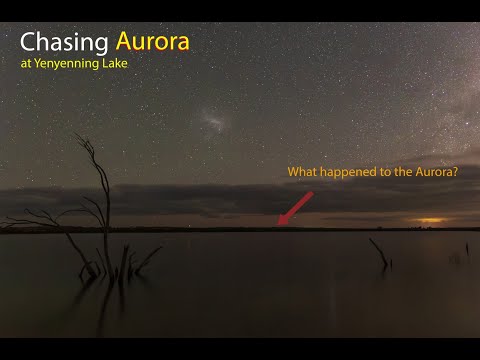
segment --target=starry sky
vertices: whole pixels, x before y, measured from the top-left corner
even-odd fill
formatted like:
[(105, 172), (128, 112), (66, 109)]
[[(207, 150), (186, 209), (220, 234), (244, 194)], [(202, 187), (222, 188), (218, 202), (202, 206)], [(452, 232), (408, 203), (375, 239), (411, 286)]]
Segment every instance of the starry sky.
[[(116, 190), (118, 222), (124, 225), (221, 226), (274, 225), (276, 217), (290, 208), (305, 192), (315, 188), (316, 196), (291, 223), (298, 226), (424, 226), (424, 219), (446, 219), (448, 225), (475, 225), (477, 221), (480, 151), (480, 24), (472, 23), (67, 23), (4, 23), (0, 25), (0, 197), (4, 211), (12, 214), (28, 205), (62, 210), (82, 194), (99, 188), (98, 179), (83, 152), (71, 138), (74, 131), (91, 138)], [(21, 59), (37, 57), (48, 59), (103, 59), (90, 52), (25, 52), (20, 45), (20, 36), (28, 31), (40, 31), (43, 36), (108, 36), (110, 49), (104, 59), (121, 58), (129, 61), (129, 69), (40, 70), (20, 68)], [(396, 164), (460, 167), (456, 179), (356, 179), (340, 182), (288, 178), (287, 166), (342, 167), (390, 166)], [(188, 35), (190, 51), (114, 51), (121, 30), (130, 35)]]

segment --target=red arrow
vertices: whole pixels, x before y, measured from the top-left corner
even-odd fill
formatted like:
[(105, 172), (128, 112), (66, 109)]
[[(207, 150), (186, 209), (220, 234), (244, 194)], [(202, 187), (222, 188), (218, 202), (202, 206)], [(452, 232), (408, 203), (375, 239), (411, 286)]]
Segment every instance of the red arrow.
[(285, 215), (280, 215), (278, 220), (277, 225), (287, 225), (288, 223), (288, 219), (294, 215), (314, 194), (311, 190), (301, 198)]

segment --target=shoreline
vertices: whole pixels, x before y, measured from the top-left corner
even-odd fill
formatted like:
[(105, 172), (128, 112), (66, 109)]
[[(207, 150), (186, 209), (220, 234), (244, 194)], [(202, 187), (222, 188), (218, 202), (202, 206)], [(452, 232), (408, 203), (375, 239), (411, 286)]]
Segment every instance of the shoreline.
[[(426, 228), (383, 228), (379, 227), (375, 228), (319, 228), (297, 227), (217, 227), (211, 228), (207, 227), (203, 228), (163, 227), (121, 227), (117, 228), (111, 228), (110, 233), (211, 233), (248, 232), (397, 232), (426, 231), (475, 232), (480, 231), (480, 227), (468, 227)], [(60, 234), (64, 232), (59, 229), (35, 227), (25, 227), (23, 228), (8, 228), (0, 229), (0, 235), (25, 234)], [(102, 228), (88, 227), (66, 227), (65, 229), (70, 233), (103, 233)]]

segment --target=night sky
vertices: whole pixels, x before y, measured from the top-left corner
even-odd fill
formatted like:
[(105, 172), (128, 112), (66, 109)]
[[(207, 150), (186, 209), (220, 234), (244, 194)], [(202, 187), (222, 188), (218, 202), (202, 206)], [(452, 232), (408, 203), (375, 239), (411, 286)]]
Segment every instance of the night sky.
[[(114, 225), (231, 226), (273, 226), (279, 213), (285, 213), (306, 191), (315, 190), (315, 196), (290, 223), (299, 226), (361, 226), (478, 225), (480, 170), (480, 23), (328, 23), (239, 23), (37, 24), (4, 23), (0, 25), (0, 215), (12, 215), (28, 206), (57, 212), (76, 205), (76, 199), (100, 186), (85, 154), (72, 139), (73, 131), (89, 137), (97, 149), (99, 162), (107, 169), (114, 188)], [(21, 59), (37, 57), (48, 59), (103, 59), (90, 52), (25, 52), (20, 45), (20, 36), (27, 31), (40, 31), (43, 36), (107, 36), (110, 44), (106, 59), (120, 58), (130, 61), (128, 70), (88, 69), (61, 70), (20, 69)], [(375, 178), (333, 182), (320, 179), (289, 179), (287, 166), (342, 167), (390, 166), (394, 164), (459, 167), (457, 178)], [(121, 30), (130, 35), (184, 35), (190, 38), (190, 51), (114, 51)], [(78, 218), (72, 220), (90, 224), (90, 220)]]

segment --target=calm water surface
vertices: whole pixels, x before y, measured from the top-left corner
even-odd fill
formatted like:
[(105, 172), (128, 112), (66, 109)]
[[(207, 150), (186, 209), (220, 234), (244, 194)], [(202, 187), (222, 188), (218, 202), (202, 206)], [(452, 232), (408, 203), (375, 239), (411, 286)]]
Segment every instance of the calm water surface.
[[(101, 336), (110, 337), (138, 336), (147, 337), (383, 337), (480, 336), (480, 243), (476, 232), (318, 233), (211, 233), (189, 234), (112, 234), (112, 258), (119, 262), (124, 244), (129, 243), (141, 258), (160, 244), (165, 246), (151, 262), (144, 276), (127, 282), (122, 296), (117, 285), (108, 294), (108, 280), (98, 280), (84, 288), (77, 275), (82, 265), (63, 235), (16, 235), (0, 236), (0, 336), (57, 337)], [(83, 234), (74, 237), (90, 256), (95, 259), (95, 246), (101, 247), (101, 235)], [(367, 238), (372, 236), (393, 261), (393, 269), (382, 273), (382, 261)], [(470, 257), (465, 252), (465, 241), (469, 241)]]

